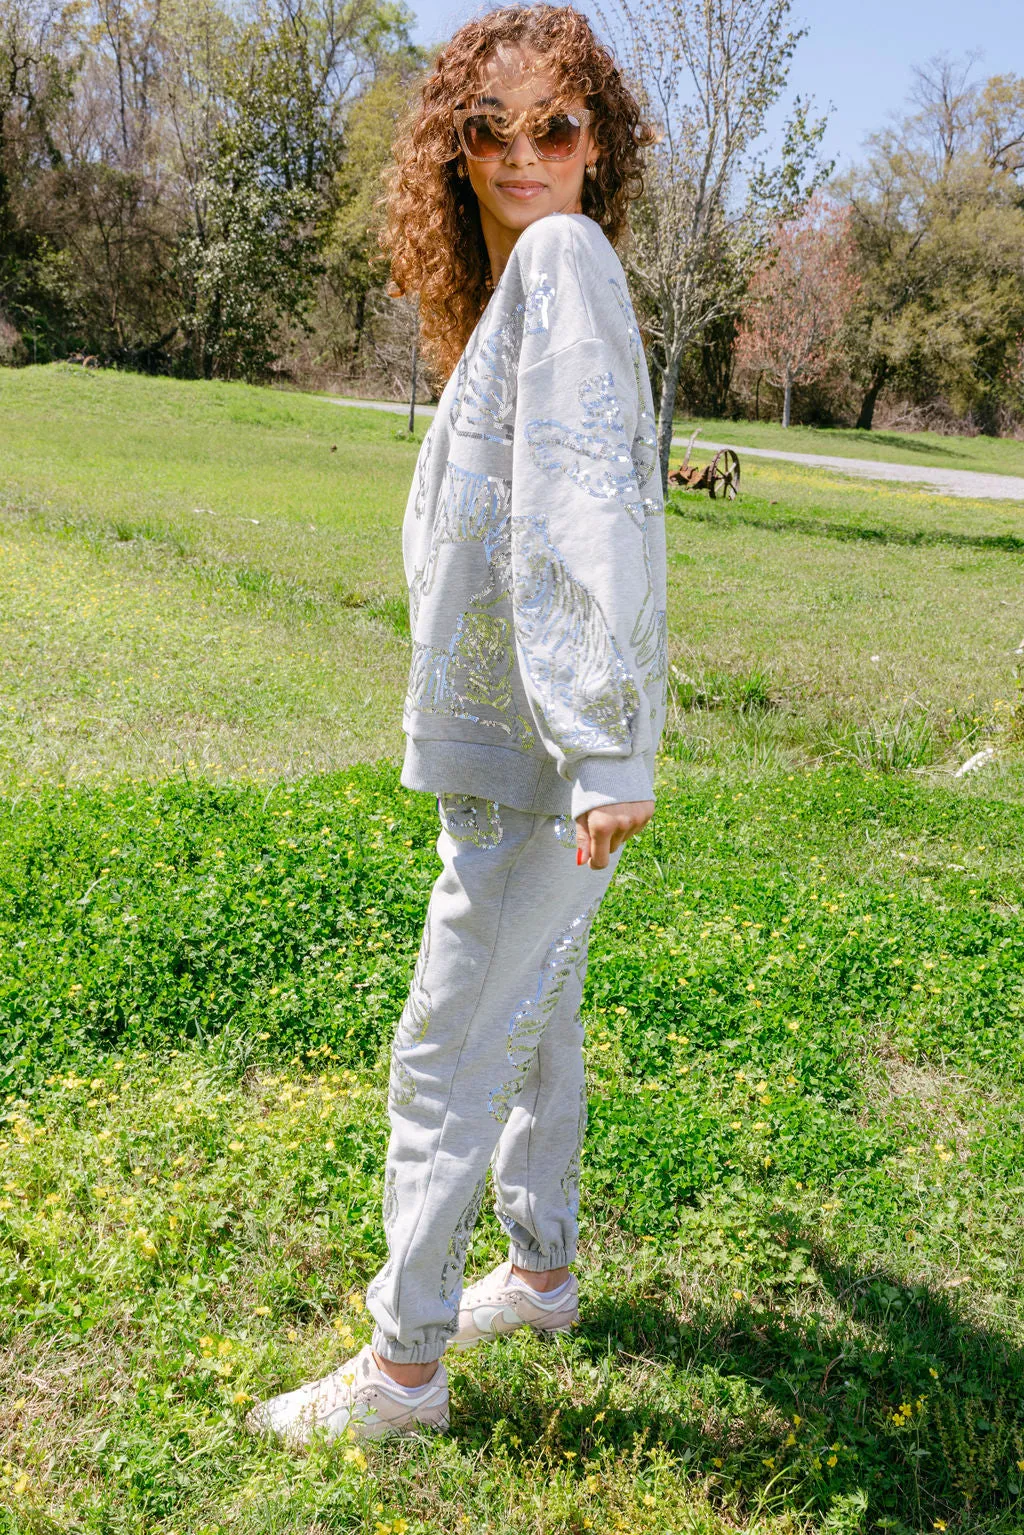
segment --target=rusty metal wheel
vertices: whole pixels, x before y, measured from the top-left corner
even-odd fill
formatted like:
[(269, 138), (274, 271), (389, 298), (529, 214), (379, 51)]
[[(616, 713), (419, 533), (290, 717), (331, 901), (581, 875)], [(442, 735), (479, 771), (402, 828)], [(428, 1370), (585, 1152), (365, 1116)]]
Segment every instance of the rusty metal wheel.
[(717, 453), (709, 466), (708, 483), (709, 494), (712, 499), (735, 499), (739, 493), (741, 471), (738, 456), (734, 450), (725, 447)]

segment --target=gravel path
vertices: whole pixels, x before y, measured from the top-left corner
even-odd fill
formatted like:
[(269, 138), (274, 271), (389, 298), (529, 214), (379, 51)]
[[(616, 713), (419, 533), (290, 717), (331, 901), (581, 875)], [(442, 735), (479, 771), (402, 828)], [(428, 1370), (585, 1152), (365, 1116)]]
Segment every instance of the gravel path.
[[(780, 450), (699, 441), (696, 447), (713, 452), (724, 446), (734, 446), (740, 457), (755, 457), (785, 461), (809, 467), (823, 468), (851, 476), (929, 486), (941, 494), (976, 499), (997, 499), (1024, 502), (1024, 477), (974, 471), (960, 470), (822, 455), (793, 453)], [(673, 437), (673, 444), (685, 447), (687, 439)]]
[[(928, 486), (940, 494), (975, 499), (992, 499), (1024, 503), (1024, 477), (822, 455), (798, 453), (699, 440), (696, 446), (699, 450), (714, 452), (725, 446), (733, 446), (742, 458), (753, 457), (784, 461), (800, 465), (827, 469), (850, 476)], [(409, 408), (404, 404), (324, 396), (328, 402), (336, 405), (373, 409), (406, 416)], [(417, 404), (416, 413), (428, 416), (434, 415), (435, 406)], [(687, 438), (673, 437), (673, 446), (686, 447)]]

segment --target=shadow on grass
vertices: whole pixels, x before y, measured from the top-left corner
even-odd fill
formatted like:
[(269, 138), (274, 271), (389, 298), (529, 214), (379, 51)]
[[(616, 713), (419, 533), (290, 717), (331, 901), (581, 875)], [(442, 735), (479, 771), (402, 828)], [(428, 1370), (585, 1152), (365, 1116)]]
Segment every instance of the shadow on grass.
[(917, 454), (930, 457), (937, 456), (953, 459), (963, 458), (963, 450), (959, 448), (942, 446), (931, 440), (926, 442), (920, 441), (908, 434), (877, 432), (873, 430), (866, 432), (854, 430), (833, 430), (829, 434), (830, 440), (834, 437), (839, 440), (860, 446), (866, 443), (895, 449), (901, 452)]
[(930, 529), (907, 530), (885, 525), (878, 527), (852, 525), (817, 518), (773, 517), (749, 510), (728, 512), (698, 503), (685, 503), (673, 496), (666, 509), (684, 519), (722, 526), (745, 525), (771, 531), (797, 533), (845, 541), (859, 541), (908, 546), (947, 546), (1019, 553), (1024, 547), (1024, 536), (1009, 533), (991, 534), (970, 534)]
[[(783, 1290), (734, 1304), (695, 1292), (678, 1311), (669, 1280), (640, 1304), (598, 1304), (573, 1332), (574, 1374), (590, 1372), (595, 1385), (587, 1404), (546, 1406), (506, 1383), (497, 1389), (460, 1382), (460, 1408), (453, 1430), (473, 1438), (500, 1419), (521, 1439), (524, 1461), (532, 1461), (543, 1443), (554, 1460), (573, 1453), (577, 1467), (603, 1445), (625, 1455), (639, 1433), (649, 1447), (660, 1444), (675, 1458), (679, 1475), (705, 1481), (710, 1499), (742, 1515), (769, 1511), (821, 1518), (842, 1509), (858, 1516), (842, 1530), (906, 1532), (948, 1527), (950, 1531), (1020, 1531), (1024, 1467), (1024, 1352), (996, 1332), (963, 1319), (942, 1295), (924, 1285), (907, 1284), (882, 1268), (863, 1274), (808, 1239), (818, 1284), (815, 1291)], [(643, 1372), (630, 1407), (610, 1404), (609, 1379), (629, 1368)]]

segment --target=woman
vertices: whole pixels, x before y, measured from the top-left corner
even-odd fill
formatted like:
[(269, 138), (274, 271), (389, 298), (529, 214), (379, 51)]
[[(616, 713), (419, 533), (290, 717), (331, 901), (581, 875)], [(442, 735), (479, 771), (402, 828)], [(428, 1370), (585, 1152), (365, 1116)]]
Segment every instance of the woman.
[[(302, 1444), (314, 1429), (363, 1437), (449, 1426), (445, 1347), (466, 1347), (526, 1324), (550, 1333), (577, 1321), (576, 1250), (579, 1158), (586, 1118), (580, 1003), (589, 928), (624, 845), (654, 814), (653, 765), (663, 720), (666, 667), (664, 529), (650, 383), (622, 269), (611, 242), (623, 231), (628, 200), (640, 191), (639, 148), (652, 139), (613, 62), (578, 11), (542, 5), (502, 9), (465, 24), (442, 52), (395, 152), (387, 206), (394, 293), (418, 292), (424, 348), (448, 380), (417, 462), (403, 533), (413, 641), (402, 783), (438, 797), (442, 870), (433, 890), (410, 994), (394, 1037), (389, 1098), (391, 1130), (382, 1207), (390, 1257), (366, 1291), (373, 1341), (333, 1374), (256, 1407), (249, 1422)], [(463, 1290), (463, 1264), (491, 1165), (497, 1216), (510, 1237), (510, 1259)]]

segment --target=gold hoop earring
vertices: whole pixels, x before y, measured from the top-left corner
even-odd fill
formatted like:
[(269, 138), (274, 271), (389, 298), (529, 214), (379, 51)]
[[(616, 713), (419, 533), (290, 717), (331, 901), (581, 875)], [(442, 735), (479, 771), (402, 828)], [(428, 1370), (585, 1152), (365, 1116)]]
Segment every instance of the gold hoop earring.
[(597, 171), (596, 162), (587, 165), (585, 173), (588, 177), (595, 178)]
[(467, 174), (465, 163), (460, 160), (457, 165), (457, 174), (460, 179), (464, 179)]

